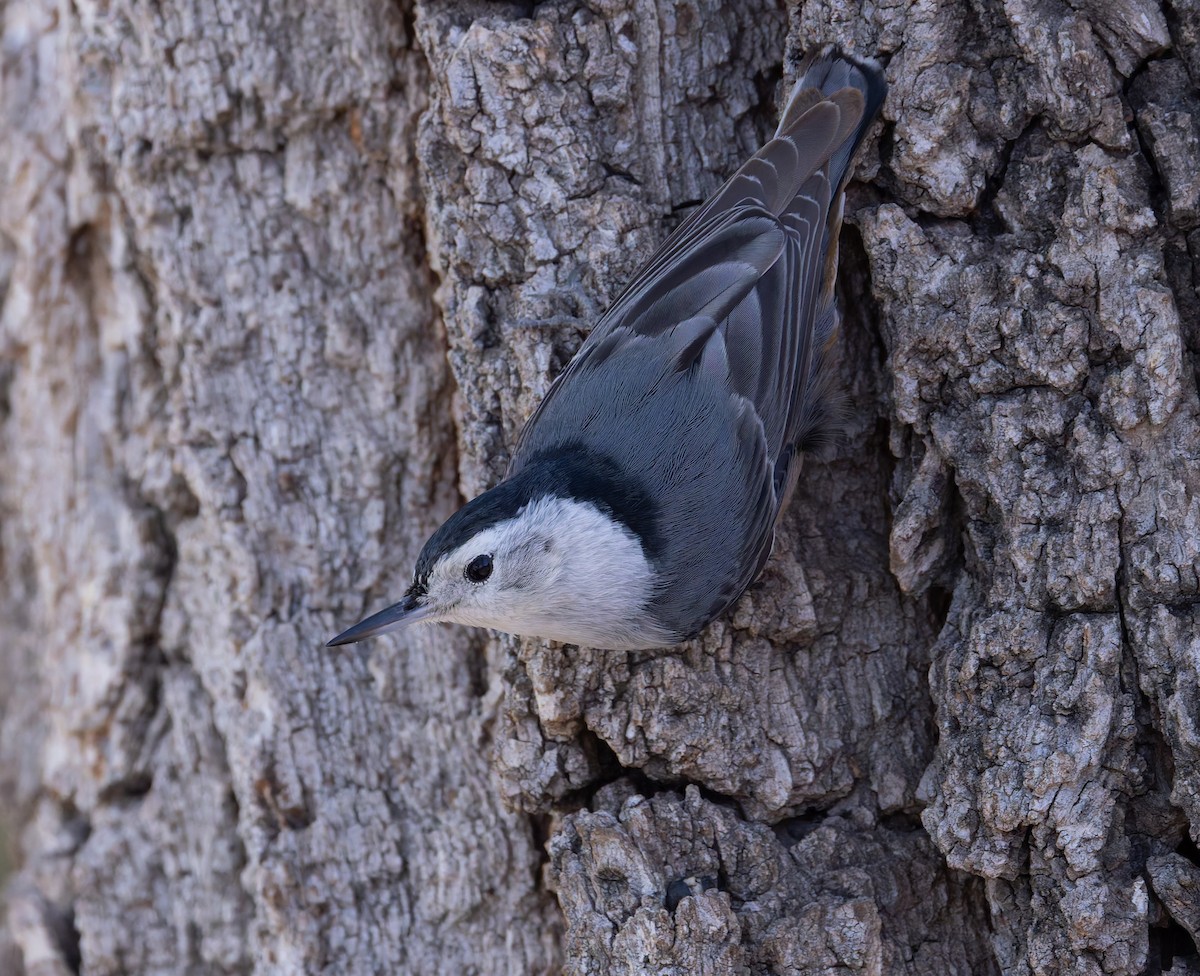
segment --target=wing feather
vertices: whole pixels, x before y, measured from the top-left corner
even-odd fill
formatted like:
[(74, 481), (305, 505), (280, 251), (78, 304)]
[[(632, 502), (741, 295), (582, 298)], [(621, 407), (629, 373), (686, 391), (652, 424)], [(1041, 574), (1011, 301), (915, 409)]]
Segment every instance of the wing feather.
[[(838, 322), (833, 288), (843, 189), (854, 154), (880, 107), (886, 87), (879, 68), (827, 51), (810, 60), (785, 109), (775, 136), (675, 230), (597, 324), (585, 344), (554, 384), (523, 432), (509, 475), (542, 450), (575, 433), (560, 427), (593, 427), (593, 417), (619, 426), (612, 402), (596, 408), (570, 400), (558, 411), (553, 406), (577, 375), (590, 398), (614, 386), (602, 371), (609, 363), (645, 384), (629, 406), (629, 422), (614, 437), (660, 436), (646, 424), (682, 431), (691, 420), (664, 414), (724, 398), (725, 433), (707, 427), (703, 436), (729, 436), (726, 456), (703, 457), (728, 468), (729, 518), (736, 521), (742, 551), (712, 562), (724, 566), (712, 579), (678, 583), (687, 591), (711, 592), (714, 604), (700, 626), (734, 600), (756, 575), (768, 553), (778, 512), (799, 468), (794, 459), (825, 410), (820, 401), (827, 383), (820, 373), (821, 357)], [(692, 499), (695, 494), (669, 445), (655, 442), (632, 452), (639, 458), (656, 449), (663, 490)], [(678, 515), (678, 533), (698, 530), (688, 521), (713, 510), (697, 497), (695, 513)], [(649, 405), (659, 389), (672, 391), (656, 406)], [(538, 424), (549, 410), (555, 413), (554, 423)], [(680, 543), (681, 560), (694, 550)]]

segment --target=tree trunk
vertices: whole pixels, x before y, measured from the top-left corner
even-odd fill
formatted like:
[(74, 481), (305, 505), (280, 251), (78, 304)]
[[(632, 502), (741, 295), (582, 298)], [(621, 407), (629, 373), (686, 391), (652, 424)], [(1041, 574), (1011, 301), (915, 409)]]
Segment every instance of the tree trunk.
[[(34, 974), (453, 973), (1200, 974), (1200, 401), (1200, 0), (954, 0), (903, 7), (836, 0), (605, 0), (166, 4), (0, 0), (0, 548), (2, 780), (11, 857), (0, 971)], [(519, 427), (601, 310), (685, 211), (709, 192), (766, 136), (800, 50), (831, 41), (886, 61), (891, 93), (850, 192), (842, 245), (844, 437), (828, 459), (810, 461), (765, 575), (728, 616), (679, 650), (616, 654), (436, 627), (333, 652), (324, 639), (402, 592), (420, 544), (453, 507), (499, 478)]]

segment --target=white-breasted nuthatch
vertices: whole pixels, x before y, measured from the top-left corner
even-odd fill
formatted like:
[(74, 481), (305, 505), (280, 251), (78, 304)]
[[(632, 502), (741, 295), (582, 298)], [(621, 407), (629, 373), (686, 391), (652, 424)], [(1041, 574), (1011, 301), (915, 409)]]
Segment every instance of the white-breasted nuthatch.
[(829, 378), (821, 363), (839, 320), (834, 291), (844, 186), (855, 152), (884, 100), (887, 86), (879, 67), (829, 49), (807, 60), (774, 136), (672, 234), (598, 323), (525, 426), (504, 481), (463, 506), (434, 533), (417, 559), (413, 583), (401, 601), (333, 638), (329, 645), (352, 643), (414, 621), (446, 621), (620, 651), (673, 645), (694, 635), (737, 600), (763, 567), (772, 547), (775, 525), (795, 485), (803, 451), (819, 440), (829, 420)]

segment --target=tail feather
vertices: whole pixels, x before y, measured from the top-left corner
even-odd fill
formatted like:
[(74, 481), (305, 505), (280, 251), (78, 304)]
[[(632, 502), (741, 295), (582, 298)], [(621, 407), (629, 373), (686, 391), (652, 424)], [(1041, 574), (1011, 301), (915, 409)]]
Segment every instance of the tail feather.
[[(800, 67), (798, 79), (782, 113), (775, 138), (793, 138), (803, 127), (803, 118), (814, 105), (831, 98), (844, 104), (844, 114), (858, 126), (853, 138), (846, 141), (830, 159), (830, 177), (836, 186), (844, 181), (850, 162), (883, 104), (888, 89), (881, 66), (872, 60), (858, 59), (844, 53), (834, 46), (827, 46), (805, 58)], [(855, 104), (858, 97), (862, 100), (860, 105)]]
[(833, 443), (845, 418), (843, 399), (837, 394), (829, 357), (841, 321), (835, 293), (845, 186), (853, 160), (887, 95), (887, 84), (879, 64), (849, 57), (833, 47), (827, 47), (807, 57), (801, 65), (797, 81), (782, 114), (774, 141), (806, 142), (810, 118), (815, 106), (835, 104), (841, 111), (841, 124), (823, 170), (833, 188), (822, 237), (823, 265), (817, 271), (811, 329), (802, 353), (808, 360), (804, 371), (805, 381), (799, 393), (794, 423), (795, 449), (802, 453), (818, 452)]

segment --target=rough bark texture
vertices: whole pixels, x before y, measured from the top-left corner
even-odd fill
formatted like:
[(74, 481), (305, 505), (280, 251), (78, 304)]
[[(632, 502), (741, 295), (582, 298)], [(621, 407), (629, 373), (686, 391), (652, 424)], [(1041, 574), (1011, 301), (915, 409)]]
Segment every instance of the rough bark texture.
[[(15, 862), (0, 945), (4, 974), (484, 973), (907, 974), (1200, 973), (1200, 405), (1200, 4), (1195, 0), (971, 0), (868, 6), (841, 0), (605, 0), (283, 3), (0, 0), (0, 667), (0, 783)], [(325, 636), (400, 592), (423, 538), (459, 501), (498, 479), (518, 429), (599, 311), (675, 223), (763, 139), (799, 50), (830, 41), (885, 59), (892, 92), (851, 191), (843, 243), (845, 437), (827, 460), (810, 462), (764, 578), (696, 643), (670, 652), (616, 654), (431, 628), (342, 653), (323, 649)]]

